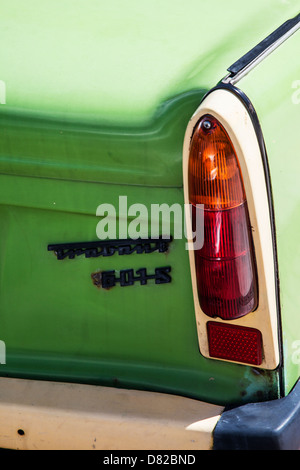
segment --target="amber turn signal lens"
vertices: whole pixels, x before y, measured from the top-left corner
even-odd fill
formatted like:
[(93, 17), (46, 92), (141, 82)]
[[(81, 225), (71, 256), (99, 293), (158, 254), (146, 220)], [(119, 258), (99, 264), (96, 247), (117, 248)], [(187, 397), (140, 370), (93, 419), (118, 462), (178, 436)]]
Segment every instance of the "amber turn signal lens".
[(244, 202), (246, 200), (241, 173), (237, 157), (235, 151), (227, 133), (221, 124), (212, 116), (206, 114), (198, 123), (194, 131), (190, 153), (189, 166), (189, 192), (191, 204), (204, 204), (206, 209), (218, 210), (232, 208)]

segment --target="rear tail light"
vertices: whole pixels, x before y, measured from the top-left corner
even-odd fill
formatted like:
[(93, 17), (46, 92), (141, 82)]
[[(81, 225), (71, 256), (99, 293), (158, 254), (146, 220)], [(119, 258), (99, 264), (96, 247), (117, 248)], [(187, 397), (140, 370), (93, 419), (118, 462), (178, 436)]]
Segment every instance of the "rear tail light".
[[(193, 295), (199, 350), (204, 357), (251, 365), (263, 369), (274, 370), (280, 363), (279, 335), (280, 329), (278, 318), (276, 256), (274, 249), (274, 238), (268, 168), (262, 134), (253, 107), (232, 90), (217, 88), (206, 95), (187, 125), (183, 148), (183, 176), (185, 204), (192, 206), (192, 211), (187, 213), (186, 223)], [(205, 241), (199, 250), (200, 241)]]
[(238, 159), (229, 136), (218, 120), (210, 115), (204, 115), (195, 127), (191, 142), (188, 171), (189, 202), (193, 205), (192, 222), (196, 219), (196, 211), (203, 211), (204, 229), (204, 242), (203, 247), (195, 252), (195, 264), (199, 301), (202, 311), (210, 317), (219, 317), (224, 320), (231, 320), (239, 318), (251, 312), (256, 309), (258, 302), (257, 274), (251, 228), (243, 181)]

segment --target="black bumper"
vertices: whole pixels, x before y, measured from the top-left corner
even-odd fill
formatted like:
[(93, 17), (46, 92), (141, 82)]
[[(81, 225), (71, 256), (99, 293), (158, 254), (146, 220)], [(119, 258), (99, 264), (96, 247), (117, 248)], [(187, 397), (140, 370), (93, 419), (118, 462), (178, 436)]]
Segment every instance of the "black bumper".
[(214, 450), (300, 450), (300, 382), (299, 380), (288, 396), (281, 399), (267, 402), (247, 404), (224, 412), (221, 417), (214, 431)]

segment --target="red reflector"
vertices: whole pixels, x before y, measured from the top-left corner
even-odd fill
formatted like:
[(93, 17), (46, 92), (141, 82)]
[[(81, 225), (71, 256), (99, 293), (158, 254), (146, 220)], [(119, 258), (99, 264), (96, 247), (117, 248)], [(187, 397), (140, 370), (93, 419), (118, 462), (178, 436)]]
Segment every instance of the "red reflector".
[(211, 357), (245, 363), (260, 366), (262, 362), (262, 337), (261, 332), (257, 329), (234, 325), (223, 324), (216, 322), (208, 322), (207, 325), (209, 348), (209, 353)]

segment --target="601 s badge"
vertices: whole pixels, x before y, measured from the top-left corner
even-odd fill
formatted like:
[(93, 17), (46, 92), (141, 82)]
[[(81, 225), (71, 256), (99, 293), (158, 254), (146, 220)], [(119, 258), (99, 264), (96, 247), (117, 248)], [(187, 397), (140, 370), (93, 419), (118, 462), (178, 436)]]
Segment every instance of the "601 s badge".
[(169, 274), (171, 271), (171, 266), (156, 268), (154, 274), (148, 274), (146, 268), (141, 268), (135, 271), (131, 269), (120, 270), (119, 277), (114, 270), (108, 271), (102, 271), (96, 272), (91, 275), (93, 283), (99, 288), (110, 289), (118, 284), (122, 287), (135, 285), (133, 284), (137, 282), (141, 285), (146, 285), (149, 280), (154, 280), (156, 284), (165, 284), (171, 282), (171, 277)]

